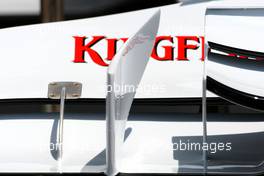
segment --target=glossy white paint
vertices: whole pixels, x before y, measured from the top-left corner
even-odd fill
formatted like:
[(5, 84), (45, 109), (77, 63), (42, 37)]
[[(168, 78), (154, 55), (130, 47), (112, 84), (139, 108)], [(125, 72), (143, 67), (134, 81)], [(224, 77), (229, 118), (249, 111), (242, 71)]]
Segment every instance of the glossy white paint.
[[(213, 8), (209, 8), (207, 12), (206, 19), (206, 25), (205, 29), (206, 33), (206, 41), (211, 41), (220, 44), (241, 49), (259, 52), (264, 52), (264, 45), (259, 41), (264, 41), (264, 37), (262, 34), (262, 29), (264, 29), (264, 5), (263, 7), (245, 8), (237, 8), (233, 9), (229, 7), (230, 9)], [(209, 61), (206, 64), (207, 74), (211, 77), (220, 82), (228, 86), (247, 93), (260, 96), (264, 96), (264, 84), (261, 83), (264, 82), (263, 72), (262, 69), (251, 69), (235, 67), (231, 65), (227, 65)]]
[[(0, 94), (0, 99), (19, 98), (46, 98), (48, 85), (51, 81), (78, 81), (83, 83), (83, 98), (105, 98), (104, 86), (106, 82), (106, 72), (107, 68), (98, 66), (88, 59), (88, 64), (76, 64), (72, 63), (74, 48), (74, 41), (72, 36), (77, 35), (83, 36), (104, 35), (111, 37), (127, 37), (132, 35), (158, 8), (150, 9), (102, 17), (64, 22), (27, 26), (0, 30), (1, 85)], [(122, 164), (119, 169), (120, 172), (133, 173), (169, 173), (188, 172), (188, 169), (196, 167), (198, 173), (203, 168), (196, 165), (201, 162), (201, 155), (194, 156), (188, 154), (192, 162), (186, 164), (181, 159), (173, 158), (172, 137), (202, 136), (201, 122), (155, 121), (140, 120), (128, 121), (127, 126), (133, 130), (124, 144), (122, 155)], [(51, 135), (55, 120), (58, 116), (53, 114), (37, 115), (25, 115), (12, 116), (1, 115), (0, 126), (0, 172), (58, 172), (58, 166), (50, 151)], [(73, 118), (65, 119), (64, 157), (62, 163), (62, 172), (106, 172), (105, 158), (106, 134), (104, 120), (88, 120), (80, 114), (76, 120), (73, 114), (68, 116)], [(142, 94), (137, 94), (137, 98), (180, 97), (201, 97), (202, 64), (198, 59), (187, 62), (161, 62), (151, 59), (142, 81), (142, 85), (153, 84), (163, 84), (167, 87), (164, 93)], [(204, 15), (206, 7), (212, 2), (208, 2), (184, 6), (176, 5), (165, 6), (160, 8), (162, 12), (159, 35), (203, 35)], [(255, 132), (262, 133), (263, 123), (257, 122), (209, 122), (209, 135), (249, 135), (247, 141), (255, 137)], [(264, 3), (261, 1), (218, 1), (220, 5), (231, 3), (239, 6)], [(103, 44), (97, 47), (105, 55)], [(190, 56), (197, 58), (198, 53), (190, 52)], [(93, 119), (93, 115), (89, 114), (89, 118)], [(179, 114), (179, 119), (185, 118)], [(255, 158), (260, 153), (255, 152)], [(220, 165), (220, 170), (225, 167)], [(200, 116), (194, 116), (196, 120)], [(244, 142), (239, 141), (238, 145)]]
[[(237, 1), (235, 4), (228, 1), (196, 3), (188, 5), (175, 4), (156, 8), (94, 18), (55, 23), (44, 24), (4, 29), (0, 30), (0, 36), (1, 40), (0, 45), (1, 52), (0, 53), (1, 63), (0, 67), (3, 73), (0, 77), (3, 86), (0, 89), (0, 99), (21, 98), (46, 98), (47, 94), (47, 84), (53, 81), (77, 81), (83, 83), (83, 94), (82, 98), (104, 98), (106, 94), (105, 88), (106, 76), (106, 68), (97, 65), (86, 55), (87, 64), (77, 64), (72, 62), (74, 55), (74, 41), (73, 36), (85, 36), (89, 37), (97, 35), (103, 35), (110, 37), (118, 38), (131, 36), (158, 8), (162, 11), (160, 27), (158, 35), (168, 35), (175, 36), (188, 35), (203, 36), (204, 32), (204, 16), (206, 7), (215, 3), (222, 5), (231, 3), (241, 6), (253, 5), (259, 6), (264, 1)], [(201, 97), (202, 62), (199, 60), (201, 53), (198, 51), (190, 51), (188, 54), (191, 60), (187, 62), (177, 61), (157, 61), (151, 58), (148, 67), (142, 80), (142, 86), (161, 86), (164, 91), (142, 92), (138, 92), (136, 98), (164, 98), (187, 97)], [(93, 47), (104, 57), (106, 56), (106, 43), (103, 42)], [(175, 37), (173, 46), (177, 49), (177, 41)], [(163, 53), (163, 48), (160, 47), (158, 52)], [(171, 44), (164, 42), (163, 44)]]
[[(260, 0), (248, 1), (238, 1), (222, 0), (220, 1), (210, 1), (202, 3), (193, 3), (188, 5), (174, 4), (150, 9), (93, 18), (63, 22), (27, 26), (0, 30), (0, 53), (1, 63), (0, 68), (3, 74), (0, 77), (3, 86), (0, 89), (0, 99), (21, 98), (46, 98), (47, 92), (47, 84), (53, 81), (78, 81), (84, 84), (84, 89), (82, 98), (104, 98), (106, 94), (105, 82), (106, 82), (106, 68), (97, 65), (86, 55), (87, 64), (77, 64), (72, 62), (74, 55), (74, 41), (73, 36), (85, 36), (89, 37), (97, 35), (103, 35), (110, 37), (118, 38), (131, 36), (158, 8), (162, 11), (160, 27), (158, 35), (169, 35), (174, 36), (187, 35), (204, 36), (204, 16), (206, 7), (211, 6), (228, 6), (228, 5), (244, 7), (251, 6), (263, 6), (264, 2)], [(199, 51), (190, 51), (188, 54), (191, 60), (187, 62), (177, 61), (157, 61), (151, 58), (148, 67), (142, 80), (142, 86), (153, 86), (157, 85), (162, 87), (162, 91), (144, 92), (138, 92), (136, 98), (164, 98), (187, 97), (201, 97), (202, 63), (199, 58), (201, 54)], [(106, 43), (102, 42), (94, 47), (104, 58), (106, 55)], [(221, 37), (220, 38), (231, 44), (227, 37)], [(177, 49), (177, 42), (176, 39), (173, 45)], [(160, 47), (158, 52), (163, 53), (163, 49)], [(254, 39), (246, 38), (246, 40), (252, 41)], [(255, 28), (251, 28), (254, 34)], [(239, 37), (238, 32), (235, 36)]]
[[(183, 158), (173, 158), (173, 148), (172, 137), (180, 137), (178, 138), (190, 137), (190, 139), (201, 136), (202, 130), (200, 122), (187, 122), (171, 121), (169, 122), (133, 120), (127, 122), (127, 128), (132, 130), (130, 134), (127, 138), (122, 149), (122, 156), (120, 172), (129, 173), (176, 173), (185, 171), (193, 167), (194, 169), (201, 161), (202, 155), (197, 154), (196, 156), (186, 153), (184, 156), (186, 161), (193, 161), (188, 164), (184, 164)], [(49, 119), (41, 119), (45, 117), (38, 114), (24, 117), (20, 115), (19, 119), (7, 120), (0, 120), (0, 126), (1, 150), (0, 169), (1, 173), (16, 172), (24, 172), (28, 173), (45, 172), (53, 173), (58, 172), (57, 163), (50, 153), (49, 146), (52, 129), (56, 115), (48, 115)], [(105, 133), (105, 121), (99, 120), (83, 120), (87, 117), (81, 115), (77, 115), (83, 119), (72, 119), (65, 119), (65, 126), (64, 155), (62, 168), (64, 172), (70, 173), (73, 172), (105, 172), (106, 168), (105, 163)], [(217, 140), (226, 141), (225, 137), (235, 135), (240, 135), (249, 136), (239, 143), (241, 145), (248, 142), (247, 141), (262, 133), (264, 122), (208, 122), (209, 135), (222, 136)], [(187, 117), (175, 116), (176, 119), (184, 119)], [(260, 155), (262, 147), (256, 149)], [(193, 120), (200, 117), (193, 115)], [(202, 167), (198, 167), (198, 172), (202, 170)], [(256, 158), (259, 155), (252, 153)], [(179, 151), (179, 156), (184, 153)], [(90, 116), (92, 118), (97, 118)]]
[[(0, 173), (13, 172), (32, 172), (37, 173), (50, 172), (52, 173), (59, 172), (58, 164), (55, 158), (52, 154), (51, 151), (56, 143), (55, 135), (54, 134), (57, 127), (57, 122), (58, 116), (57, 114), (49, 115), (30, 115), (22, 116), (24, 115), (12, 116), (8, 115), (8, 119), (0, 121), (0, 130), (1, 148), (0, 153), (1, 157), (0, 164)], [(64, 150), (62, 164), (62, 168), (63, 172), (103, 172), (105, 168), (105, 164), (97, 165), (89, 164), (87, 167), (86, 164), (94, 158), (94, 157), (105, 149), (105, 121), (95, 120), (83, 120), (67, 119), (64, 123)], [(89, 118), (94, 118), (91, 114)]]

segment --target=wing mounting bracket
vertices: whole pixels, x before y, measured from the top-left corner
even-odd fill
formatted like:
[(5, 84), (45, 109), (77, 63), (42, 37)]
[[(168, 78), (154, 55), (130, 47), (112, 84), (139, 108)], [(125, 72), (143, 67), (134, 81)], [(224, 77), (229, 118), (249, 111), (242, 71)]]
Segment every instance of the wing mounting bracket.
[(57, 155), (58, 166), (58, 170), (61, 174), (62, 170), (61, 167), (63, 151), (63, 130), (64, 118), (65, 100), (68, 99), (76, 99), (80, 98), (82, 90), (82, 84), (78, 82), (53, 82), (48, 85), (48, 98), (53, 99), (60, 99), (60, 117), (56, 143)]

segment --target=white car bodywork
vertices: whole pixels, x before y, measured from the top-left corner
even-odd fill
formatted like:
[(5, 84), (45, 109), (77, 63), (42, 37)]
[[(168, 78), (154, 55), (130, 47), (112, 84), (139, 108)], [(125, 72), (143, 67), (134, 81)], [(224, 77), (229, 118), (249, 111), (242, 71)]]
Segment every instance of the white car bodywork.
[[(83, 84), (82, 98), (106, 98), (105, 88), (107, 67), (103, 67), (94, 63), (86, 53), (85, 56), (87, 63), (73, 63), (74, 51), (74, 36), (87, 36), (90, 40), (92, 36), (103, 36), (119, 38), (132, 36), (147, 20), (157, 9), (161, 9), (161, 19), (158, 35), (174, 36), (174, 44), (163, 41), (165, 45), (173, 45), (176, 58), (177, 52), (177, 40), (175, 36), (204, 36), (204, 27), (205, 11), (208, 6), (238, 6), (243, 7), (264, 6), (264, 1), (220, 1), (216, 2), (205, 2), (183, 6), (178, 4), (114, 15), (71, 21), (10, 28), (0, 30), (1, 85), (0, 92), (0, 99), (47, 98), (48, 84), (54, 81), (77, 81)], [(39, 114), (23, 117), (23, 115), (4, 115), (0, 121), (0, 137), (1, 141), (0, 152), (0, 172), (50, 173), (59, 172), (93, 172), (97, 173), (106, 171), (106, 164), (102, 162), (90, 164), (98, 156), (104, 159), (106, 141), (105, 120), (97, 120), (97, 116), (90, 113), (91, 121), (80, 115), (78, 119), (71, 118), (65, 120), (64, 137), (64, 152), (61, 170), (58, 169), (58, 164), (51, 154), (50, 148), (51, 134), (56, 123), (57, 114), (43, 115)], [(173, 153), (171, 140), (171, 136), (191, 136), (198, 137), (202, 135), (201, 122), (151, 121), (139, 121), (128, 121), (127, 126), (132, 128), (133, 132), (124, 144), (121, 163), (118, 171), (126, 173), (183, 173), (195, 170), (199, 173), (203, 173), (203, 168), (201, 155), (192, 156), (190, 163), (184, 164), (172, 157)], [(136, 98), (173, 98), (202, 97), (202, 89), (203, 63), (201, 59), (202, 49), (188, 52), (191, 61), (159, 61), (150, 59), (140, 85), (161, 85), (165, 91), (150, 92), (137, 92)], [(257, 122), (243, 123), (211, 122), (209, 126), (209, 135), (219, 135), (261, 132), (263, 123)], [(106, 54), (106, 43), (102, 41), (93, 47), (105, 58)], [(163, 48), (159, 46), (159, 53), (164, 54)], [(263, 51), (263, 46), (257, 45), (258, 49)], [(213, 167), (221, 170), (225, 166)], [(122, 46), (122, 41), (118, 41), (118, 46)], [(218, 37), (222, 40), (227, 41), (222, 37)]]

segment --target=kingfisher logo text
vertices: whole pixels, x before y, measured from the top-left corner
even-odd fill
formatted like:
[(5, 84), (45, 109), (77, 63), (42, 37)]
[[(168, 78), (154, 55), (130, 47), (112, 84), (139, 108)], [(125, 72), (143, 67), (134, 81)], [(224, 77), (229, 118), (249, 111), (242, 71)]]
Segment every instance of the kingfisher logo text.
[[(191, 59), (195, 59), (204, 60), (204, 37), (200, 36), (157, 36), (151, 55), (151, 58), (160, 61), (187, 61)], [(89, 37), (81, 36), (74, 36), (75, 44), (75, 49), (73, 63), (88, 63), (91, 61), (101, 66), (108, 66), (110, 61), (111, 61), (119, 48), (121, 46), (126, 42), (128, 38), (108, 38), (104, 36), (93, 36)], [(188, 56), (189, 52), (195, 53), (196, 58), (191, 58)], [(199, 56), (197, 59), (197, 54)]]

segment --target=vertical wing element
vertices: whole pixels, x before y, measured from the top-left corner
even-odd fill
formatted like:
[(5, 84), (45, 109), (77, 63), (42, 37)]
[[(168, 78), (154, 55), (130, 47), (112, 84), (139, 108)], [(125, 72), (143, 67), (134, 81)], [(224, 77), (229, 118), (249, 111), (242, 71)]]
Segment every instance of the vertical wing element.
[(140, 28), (135, 35), (131, 37), (119, 51), (114, 58), (108, 69), (107, 76), (107, 85), (108, 91), (106, 99), (106, 103), (107, 139), (106, 155), (107, 171), (107, 175), (116, 175), (118, 172), (118, 163), (122, 144), (123, 144), (126, 123), (134, 96), (135, 96), (137, 86), (138, 86), (143, 75), (151, 53), (155, 40), (159, 25), (160, 11), (158, 11)]

